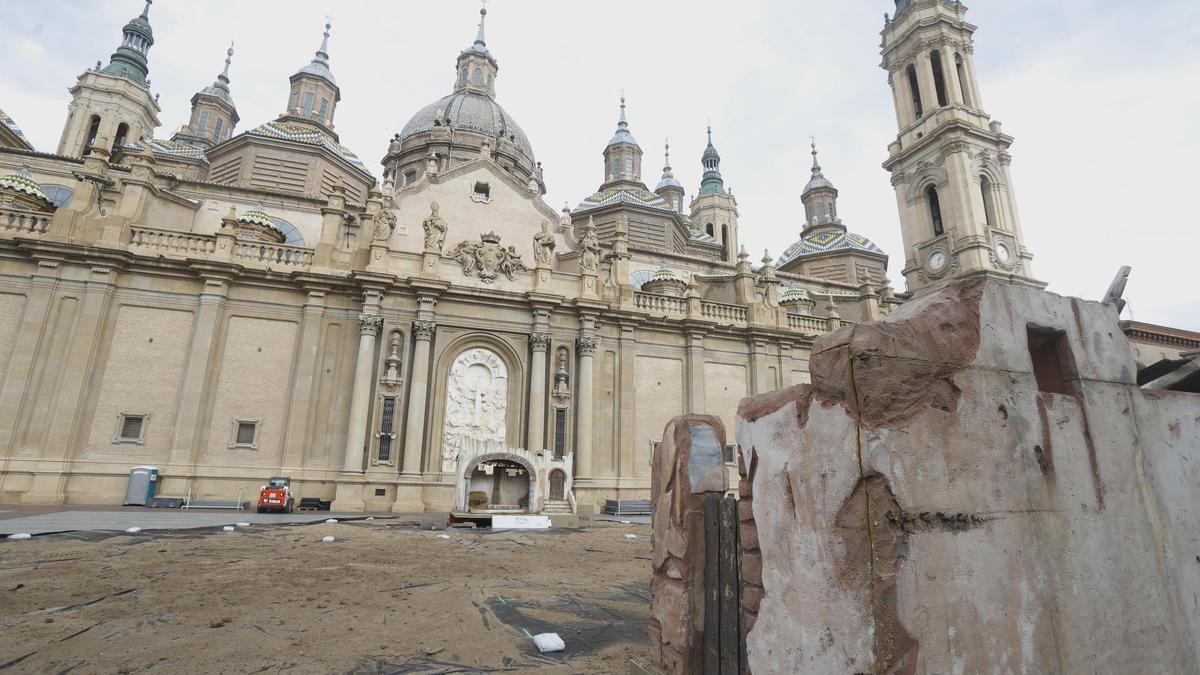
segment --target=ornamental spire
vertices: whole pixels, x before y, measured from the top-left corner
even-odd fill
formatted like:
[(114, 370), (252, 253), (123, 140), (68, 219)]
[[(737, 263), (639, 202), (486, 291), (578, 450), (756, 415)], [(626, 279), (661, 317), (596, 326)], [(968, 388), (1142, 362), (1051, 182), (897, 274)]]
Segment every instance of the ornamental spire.
[(822, 169), (818, 161), (818, 152), (815, 140), (815, 135), (811, 137), (811, 144), (813, 161), (812, 168), (812, 176), (815, 178), (822, 175)]
[(329, 57), (328, 50), (328, 41), (330, 36), (331, 24), (331, 20), (329, 16), (325, 25), (325, 30), (323, 34), (323, 39), (320, 47), (316, 53), (315, 56), (314, 62), (320, 62), (327, 65)]
[(485, 24), (487, 13), (486, 4), (486, 0), (483, 0), (483, 5), (480, 11), (480, 22), (479, 22), (477, 35), (474, 44), (479, 47), (486, 49), (485, 32)]
[(148, 19), (148, 13), (153, 2), (153, 0), (146, 0), (145, 6), (143, 11), (140, 16), (144, 19)]

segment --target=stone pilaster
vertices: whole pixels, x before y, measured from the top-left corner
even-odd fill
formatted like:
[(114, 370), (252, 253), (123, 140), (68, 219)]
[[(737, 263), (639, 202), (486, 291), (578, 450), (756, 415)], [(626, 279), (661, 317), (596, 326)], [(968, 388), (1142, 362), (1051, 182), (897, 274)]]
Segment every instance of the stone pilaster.
[(298, 470), (303, 466), (310, 444), (311, 421), (315, 412), (315, 397), (318, 389), (322, 335), (326, 308), (326, 289), (313, 287), (308, 289), (306, 301), (302, 311), (300, 343), (296, 360), (285, 441), (284, 455), (282, 466), (283, 470)]
[(437, 326), (433, 321), (418, 321), (414, 322), (412, 329), (415, 341), (408, 410), (403, 453), (403, 474), (410, 476), (420, 476), (423, 452), (429, 372), (432, 340)]
[(9, 459), (18, 450), (16, 434), (31, 377), (35, 368), (39, 345), (43, 339), (54, 293), (59, 283), (61, 264), (59, 260), (42, 259), (37, 261), (37, 270), (33, 275), (28, 295), (0, 395), (0, 452)]
[(367, 422), (375, 363), (375, 344), (382, 325), (382, 317), (377, 314), (378, 309), (377, 305), (364, 307), (364, 312), (359, 314), (358, 323), (360, 330), (360, 339), (351, 399), (350, 418), (347, 433), (343, 471), (349, 473), (362, 472), (367, 431)]
[(704, 338), (702, 334), (697, 332), (690, 332), (687, 337), (688, 341), (687, 352), (687, 377), (688, 381), (687, 402), (687, 414), (703, 414), (706, 407), (704, 372)]
[(547, 407), (546, 392), (546, 366), (551, 338), (548, 333), (536, 332), (530, 335), (529, 341), (531, 349), (529, 400), (528, 405), (529, 416), (526, 449), (534, 453), (545, 450), (545, 416)]
[(577, 343), (578, 367), (578, 387), (576, 416), (577, 422), (576, 462), (575, 475), (577, 479), (589, 478), (593, 477), (593, 444), (594, 440), (593, 421), (594, 416), (593, 395), (593, 367), (594, 355), (598, 347), (598, 338), (593, 334), (594, 328), (593, 322), (589, 319), (584, 319), (584, 335), (579, 338)]

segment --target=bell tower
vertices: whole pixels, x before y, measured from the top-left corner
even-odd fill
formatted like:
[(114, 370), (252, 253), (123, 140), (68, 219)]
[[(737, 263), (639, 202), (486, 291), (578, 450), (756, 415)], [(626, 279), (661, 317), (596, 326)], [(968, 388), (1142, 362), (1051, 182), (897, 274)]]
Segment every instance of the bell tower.
[(1046, 285), (1033, 279), (1031, 267), (1032, 254), (1024, 245), (1010, 174), (1012, 138), (984, 111), (973, 62), (973, 33), (977, 28), (965, 20), (966, 8), (959, 0), (896, 0), (896, 16), (885, 18), (882, 46), (883, 63), (893, 92), (899, 130), (884, 166), (891, 174), (896, 193), (905, 250), (904, 273), (909, 289), (915, 291), (950, 276), (983, 274), (1040, 287)]
[(148, 53), (155, 40), (148, 16), (152, 0), (146, 0), (142, 13), (124, 25), (122, 43), (111, 56), (109, 64), (101, 68), (99, 61), (95, 67), (80, 75), (76, 84), (70, 90), (72, 97), (67, 118), (57, 151), (60, 155), (83, 157), (95, 147), (107, 153), (121, 146), (152, 135), (159, 125), (157, 97), (150, 93)]
[(729, 263), (736, 263), (740, 249), (738, 241), (738, 215), (737, 202), (732, 193), (726, 189), (720, 169), (721, 158), (712, 141), (712, 129), (710, 124), (707, 130), (708, 142), (701, 159), (704, 170), (700, 187), (697, 195), (692, 201), (690, 207), (690, 218), (693, 226), (700, 229), (724, 246), (725, 251), (724, 260)]

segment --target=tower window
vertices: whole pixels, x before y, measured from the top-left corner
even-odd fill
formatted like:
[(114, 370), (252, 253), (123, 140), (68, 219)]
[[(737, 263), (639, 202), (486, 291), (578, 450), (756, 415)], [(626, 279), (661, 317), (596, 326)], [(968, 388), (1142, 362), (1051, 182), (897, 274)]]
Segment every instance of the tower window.
[(218, 117), (215, 124), (213, 138), (218, 141), (222, 140), (223, 122), (223, 118)]
[(916, 69), (913, 65), (909, 65), (907, 69), (907, 78), (913, 106), (916, 118), (918, 119), (922, 117), (924, 112)]
[(97, 115), (93, 115), (90, 123), (88, 132), (83, 149), (83, 154), (86, 154), (94, 144), (96, 140), (101, 122), (101, 118)]
[(197, 128), (197, 134), (203, 135), (207, 133), (209, 117), (209, 111), (204, 110), (199, 112)]
[(625, 156), (625, 174), (629, 177), (634, 177), (633, 164), (633, 158), (630, 156)]
[(955, 64), (960, 88), (960, 92), (963, 102), (970, 107), (974, 105), (969, 95), (969, 91), (966, 74), (963, 61), (961, 54), (955, 53)]
[(415, 170), (409, 170), (404, 173), (403, 179), (404, 185), (410, 185), (416, 182), (417, 174)]
[(721, 227), (721, 243), (724, 245), (728, 245), (728, 225), (723, 224)]
[(116, 150), (124, 146), (129, 130), (129, 125), (125, 123), (121, 123), (118, 127), (112, 150)]
[(289, 106), (288, 108), (289, 112), (294, 112), (297, 110), (299, 102), (299, 91), (295, 91), (291, 94)]
[(482, 84), (482, 72), (480, 68), (477, 67), (472, 70), (472, 84), (478, 86)]
[(313, 92), (306, 92), (304, 95), (303, 104), (301, 112), (301, 117), (308, 119), (311, 117), (315, 100), (315, 96)]
[(989, 228), (995, 228), (997, 221), (995, 205), (994, 188), (989, 178), (985, 175), (980, 178), (980, 185), (984, 208), (986, 223)]
[(320, 123), (324, 124), (326, 120), (326, 114), (327, 116), (329, 102), (328, 99), (322, 99), (320, 105), (318, 116), (318, 119)]
[(705, 227), (706, 233), (710, 236), (715, 236), (714, 224), (708, 223)]
[(943, 68), (942, 60), (940, 51), (934, 50), (930, 55), (931, 66), (937, 99), (938, 105), (943, 107), (948, 105), (948, 99), (945, 78), (945, 72)]
[(944, 234), (944, 227), (940, 205), (940, 201), (936, 187), (931, 185), (926, 190), (926, 195), (929, 207), (934, 236), (940, 236)]
[(467, 68), (464, 67), (459, 73), (458, 81), (460, 85), (464, 85), (467, 83), (468, 73)]

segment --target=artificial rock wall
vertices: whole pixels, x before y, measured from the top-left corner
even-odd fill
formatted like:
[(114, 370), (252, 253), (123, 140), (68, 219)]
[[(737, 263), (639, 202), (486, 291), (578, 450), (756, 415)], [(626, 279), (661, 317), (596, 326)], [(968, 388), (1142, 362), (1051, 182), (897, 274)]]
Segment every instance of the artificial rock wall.
[(816, 341), (811, 361), (812, 383), (743, 400), (736, 435), (742, 455), (742, 534), (748, 656), (753, 672), (961, 673), (966, 672), (1198, 672), (1200, 661), (1200, 395), (1139, 390), (1128, 345), (1112, 307), (982, 279), (966, 279), (929, 289), (884, 320), (841, 329)]

